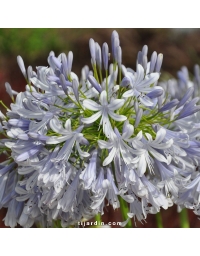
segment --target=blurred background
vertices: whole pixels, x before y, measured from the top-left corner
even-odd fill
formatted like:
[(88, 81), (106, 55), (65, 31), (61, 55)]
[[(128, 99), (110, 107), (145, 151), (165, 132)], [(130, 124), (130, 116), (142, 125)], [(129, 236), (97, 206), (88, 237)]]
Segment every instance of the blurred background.
[[(147, 44), (149, 49), (149, 59), (153, 51), (164, 54), (161, 79), (164, 73), (171, 77), (175, 77), (178, 70), (183, 66), (187, 66), (190, 72), (193, 73), (193, 67), (195, 63), (200, 64), (200, 29), (120, 29), (54, 29), (39, 28), (35, 29), (0, 29), (0, 99), (9, 107), (11, 100), (5, 91), (5, 82), (9, 82), (14, 90), (19, 92), (24, 90), (26, 83), (18, 67), (16, 59), (19, 54), (23, 59), (27, 68), (30, 64), (35, 71), (35, 66), (48, 66), (47, 58), (50, 51), (54, 51), (57, 56), (63, 52), (67, 53), (71, 50), (74, 55), (73, 67), (72, 69), (80, 78), (81, 69), (85, 64), (91, 67), (90, 60), (90, 55), (88, 42), (91, 37), (101, 45), (106, 41), (111, 49), (111, 34), (113, 30), (117, 30), (120, 37), (120, 44), (122, 48), (123, 62), (127, 67), (135, 68), (137, 52), (142, 49), (143, 44)], [(176, 228), (180, 227), (179, 218), (176, 207), (174, 206), (167, 210), (161, 210), (164, 228)], [(119, 209), (114, 211), (109, 205), (105, 210), (102, 220), (106, 223), (110, 221), (122, 221)], [(137, 227), (150, 228), (157, 228), (155, 215), (149, 215), (143, 224), (137, 222)], [(192, 211), (188, 211), (190, 223), (190, 227), (195, 228), (200, 227), (200, 220), (194, 215)], [(3, 209), (0, 212), (0, 227), (4, 227), (3, 219), (7, 210)], [(0, 105), (0, 110), (5, 114), (5, 110)]]

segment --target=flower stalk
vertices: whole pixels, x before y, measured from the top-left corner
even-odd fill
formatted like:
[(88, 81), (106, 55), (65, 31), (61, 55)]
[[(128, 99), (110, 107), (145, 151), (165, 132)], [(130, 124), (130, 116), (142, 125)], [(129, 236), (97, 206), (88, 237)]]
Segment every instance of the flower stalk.
[(155, 215), (156, 219), (156, 223), (158, 228), (163, 228), (162, 217), (161, 212), (159, 212)]
[(182, 228), (190, 228), (189, 220), (188, 216), (188, 212), (186, 208), (184, 208), (184, 210), (183, 208), (179, 214), (180, 226)]
[[(128, 217), (129, 210), (127, 202), (124, 200), (122, 199), (124, 198), (119, 197), (120, 204), (120, 208), (123, 221), (126, 221)], [(128, 222), (125, 227), (126, 228), (130, 228), (134, 227), (132, 225), (132, 222), (130, 218)]]

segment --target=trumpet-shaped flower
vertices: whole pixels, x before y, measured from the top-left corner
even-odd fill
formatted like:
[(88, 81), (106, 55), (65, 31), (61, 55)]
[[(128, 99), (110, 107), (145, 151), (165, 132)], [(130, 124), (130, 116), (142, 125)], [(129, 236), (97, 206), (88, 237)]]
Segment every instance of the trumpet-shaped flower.
[(124, 105), (124, 100), (122, 99), (115, 99), (111, 101), (113, 102), (108, 103), (106, 91), (102, 91), (102, 92), (99, 99), (100, 103), (101, 104), (99, 104), (92, 100), (88, 99), (83, 101), (83, 106), (87, 109), (97, 112), (98, 113), (96, 113), (90, 117), (86, 118), (82, 118), (82, 122), (87, 124), (91, 124), (95, 122), (97, 119), (101, 117), (100, 125), (103, 125), (103, 130), (107, 137), (109, 137), (114, 133), (110, 124), (109, 117), (116, 121), (117, 121), (121, 122), (126, 120), (128, 118), (127, 117), (123, 115), (119, 115), (115, 113), (114, 112), (114, 111), (119, 109), (120, 108)]
[[(133, 133), (134, 129), (132, 125), (131, 126), (127, 120), (124, 124), (124, 128), (121, 136), (116, 126), (114, 129), (114, 133), (112, 137), (109, 141), (98, 140), (98, 144), (101, 149), (109, 149), (110, 151), (108, 155), (104, 160), (103, 162), (103, 166), (110, 164), (117, 155), (121, 154), (124, 161), (127, 165), (131, 165), (138, 161), (136, 160), (134, 156), (135, 152), (128, 144), (127, 142), (134, 140), (129, 138), (133, 135)], [(136, 137), (136, 140), (141, 139), (138, 137)]]
[(146, 106), (153, 106), (153, 103), (151, 99), (147, 96), (145, 94), (149, 93), (154, 90), (154, 87), (150, 86), (153, 85), (159, 78), (159, 73), (152, 73), (145, 76), (144, 73), (144, 69), (139, 63), (137, 67), (137, 72), (134, 74), (131, 73), (126, 71), (125, 73), (125, 77), (129, 78), (131, 87), (131, 89), (127, 91), (123, 94), (123, 97), (126, 98), (136, 96), (134, 97), (139, 98), (140, 102)]
[(161, 162), (164, 162), (168, 164), (170, 163), (170, 159), (166, 159), (163, 155), (163, 154), (159, 152), (160, 149), (162, 153), (162, 150), (167, 149), (171, 147), (173, 143), (173, 139), (171, 139), (166, 142), (161, 143), (164, 139), (166, 134), (166, 130), (165, 129), (161, 129), (157, 132), (156, 137), (154, 141), (152, 137), (150, 134), (146, 133), (145, 134), (147, 138), (147, 139), (143, 136), (141, 140), (134, 140), (132, 141), (132, 145), (135, 150), (135, 154), (137, 155), (139, 159), (137, 168), (139, 176), (142, 177), (143, 175), (146, 171), (147, 165), (151, 173), (152, 171), (153, 173), (153, 157), (157, 159)]

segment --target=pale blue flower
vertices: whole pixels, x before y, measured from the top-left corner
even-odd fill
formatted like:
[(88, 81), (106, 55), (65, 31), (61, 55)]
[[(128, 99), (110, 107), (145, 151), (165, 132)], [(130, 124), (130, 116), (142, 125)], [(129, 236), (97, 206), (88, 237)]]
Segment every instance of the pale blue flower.
[(138, 162), (137, 172), (141, 178), (146, 171), (147, 165), (151, 173), (152, 171), (153, 173), (153, 159), (151, 155), (156, 159), (157, 159), (162, 162), (164, 162), (168, 164), (170, 163), (170, 159), (166, 159), (163, 155), (164, 154), (159, 153), (158, 149), (164, 150), (169, 148), (173, 145), (173, 140), (171, 139), (166, 142), (162, 143), (165, 137), (166, 133), (165, 129), (161, 129), (157, 132), (155, 140), (153, 140), (151, 135), (147, 133), (145, 134), (147, 138), (147, 140), (143, 135), (142, 140), (134, 140), (132, 141), (132, 145), (135, 150), (135, 154), (139, 157)]
[(30, 65), (27, 70), (21, 57), (17, 56), (17, 62), (26, 81), (25, 91), (18, 93), (11, 88), (10, 84), (6, 83), (6, 90), (12, 99), (10, 109), (1, 102), (7, 112), (4, 116), (0, 111), (0, 130), (2, 137), (0, 141), (0, 152), (8, 159), (0, 164), (0, 208), (7, 208), (7, 213), (5, 219), (5, 225), (15, 228), (18, 224), (24, 227), (30, 227), (37, 223), (42, 227), (52, 227), (58, 223), (63, 227), (75, 226), (83, 219), (89, 220), (97, 214), (103, 214), (107, 203), (115, 209), (123, 207), (120, 203), (122, 199), (128, 203), (127, 219), (121, 225), (125, 226), (131, 218), (142, 222), (146, 219), (148, 214), (156, 214), (162, 208), (166, 209), (176, 203), (180, 211), (185, 207), (193, 210), (195, 214), (200, 215), (200, 187), (199, 183), (200, 143), (200, 108), (198, 104), (200, 92), (200, 74), (198, 64), (194, 69), (194, 78), (190, 79), (188, 69), (183, 66), (177, 74), (179, 79), (172, 78), (166, 82), (164, 75), (162, 82), (158, 82), (164, 56), (154, 51), (148, 63), (148, 46), (144, 45), (142, 50), (138, 52), (136, 63), (136, 71), (122, 64), (122, 49), (117, 31), (113, 31), (111, 38), (111, 55), (107, 43), (103, 43), (102, 47), (91, 38), (89, 42), (89, 48), (91, 56), (92, 70), (86, 65), (81, 69), (81, 79), (72, 71), (73, 55), (71, 51), (57, 55), (51, 51), (47, 59), (49, 66), (37, 66), (35, 72)]
[(144, 73), (144, 68), (139, 64), (138, 63), (137, 69), (138, 69), (136, 74), (133, 75), (132, 73), (128, 72), (124, 75), (127, 76), (130, 80), (130, 84), (132, 88), (124, 93), (123, 96), (123, 97), (127, 98), (128, 97), (132, 97), (134, 96), (140, 99), (141, 103), (147, 106), (152, 106), (153, 104), (150, 98), (142, 94), (152, 92), (154, 88), (151, 87), (151, 85), (155, 83), (159, 78), (159, 73), (152, 73), (148, 75), (145, 76)]
[(109, 116), (113, 119), (120, 122), (125, 121), (127, 118), (125, 116), (114, 113), (115, 110), (117, 110), (122, 107), (124, 103), (124, 99), (115, 99), (111, 101), (113, 102), (108, 103), (107, 99), (107, 95), (106, 91), (102, 91), (102, 92), (99, 99), (100, 103), (100, 104), (88, 99), (83, 101), (83, 106), (87, 109), (98, 112), (96, 113), (90, 117), (86, 118), (82, 118), (82, 122), (87, 124), (94, 123), (97, 119), (101, 117), (100, 124), (101, 125), (103, 125), (103, 130), (107, 137), (108, 137), (112, 136), (113, 132), (111, 125), (110, 126)]

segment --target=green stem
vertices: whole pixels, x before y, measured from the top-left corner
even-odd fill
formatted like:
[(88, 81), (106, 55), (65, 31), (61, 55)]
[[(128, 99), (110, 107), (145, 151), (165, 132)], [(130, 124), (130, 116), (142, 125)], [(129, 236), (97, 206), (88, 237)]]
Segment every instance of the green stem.
[[(128, 204), (127, 203), (121, 196), (118, 197), (120, 204), (120, 208), (122, 216), (123, 221), (126, 221), (128, 217), (127, 213), (129, 212)], [(115, 169), (114, 162), (112, 162), (112, 168), (115, 181), (116, 183)], [(132, 223), (130, 219), (129, 220), (125, 227), (128, 228), (132, 228)]]
[[(120, 207), (123, 221), (126, 221), (128, 217), (127, 214), (129, 211), (127, 203), (124, 199), (119, 196)], [(132, 223), (130, 219), (125, 227), (126, 228), (132, 228)]]
[(72, 110), (68, 109), (70, 108), (67, 109), (55, 104), (54, 105), (54, 106), (61, 109), (65, 112), (70, 112), (74, 113), (76, 111)]
[(101, 84), (103, 80), (102, 76), (102, 72), (100, 67), (98, 67), (100, 78), (100, 82)]
[(122, 76), (122, 71), (120, 67), (119, 69), (119, 83), (120, 85), (122, 78), (121, 80)]
[(83, 107), (81, 106), (80, 102), (76, 103), (69, 95), (70, 100), (78, 107), (79, 107), (84, 111)]
[(96, 79), (99, 84), (99, 79), (97, 71), (96, 65), (93, 65), (94, 76)]
[(26, 81), (29, 87), (30, 91), (31, 94), (32, 92), (32, 90), (31, 83), (29, 83), (28, 78)]
[(107, 101), (108, 99), (108, 70), (106, 70), (106, 87), (107, 97)]
[(182, 209), (183, 210), (179, 213), (180, 219), (180, 224), (181, 228), (189, 228), (190, 227), (188, 217), (187, 209), (186, 208)]
[(161, 213), (162, 212), (158, 212), (156, 215), (156, 219), (157, 227), (159, 228), (163, 228), (162, 218)]
[(97, 221), (98, 227), (101, 223), (102, 222), (100, 213), (95, 216), (95, 221)]
[(9, 108), (3, 103), (4, 102), (0, 100), (0, 104), (7, 110), (9, 110)]
[(87, 98), (83, 92), (82, 92), (80, 88), (79, 89), (80, 94), (84, 97), (83, 98), (87, 99)]

